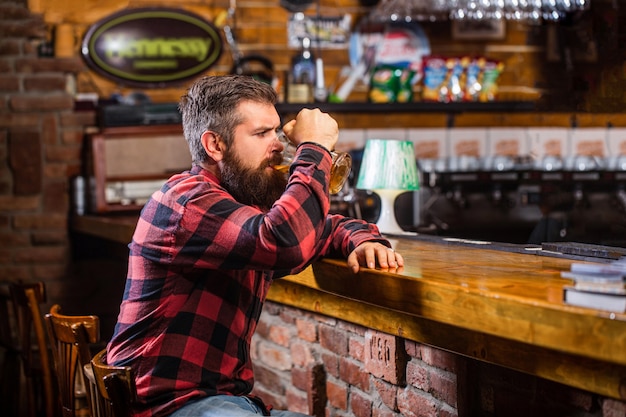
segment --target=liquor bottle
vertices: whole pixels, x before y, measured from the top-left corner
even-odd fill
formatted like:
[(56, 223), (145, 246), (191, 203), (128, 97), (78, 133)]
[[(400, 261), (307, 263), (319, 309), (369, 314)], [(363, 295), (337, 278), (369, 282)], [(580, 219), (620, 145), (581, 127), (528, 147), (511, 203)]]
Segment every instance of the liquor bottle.
[(326, 102), (328, 97), (328, 91), (325, 86), (324, 67), (322, 58), (318, 57), (315, 61), (316, 67), (316, 79), (313, 94), (314, 101), (319, 102)]
[(312, 101), (312, 94), (316, 76), (316, 66), (314, 58), (310, 48), (310, 39), (306, 36), (302, 41), (302, 50), (297, 54), (292, 57), (290, 78), (288, 90), (288, 101), (295, 103), (304, 103)]

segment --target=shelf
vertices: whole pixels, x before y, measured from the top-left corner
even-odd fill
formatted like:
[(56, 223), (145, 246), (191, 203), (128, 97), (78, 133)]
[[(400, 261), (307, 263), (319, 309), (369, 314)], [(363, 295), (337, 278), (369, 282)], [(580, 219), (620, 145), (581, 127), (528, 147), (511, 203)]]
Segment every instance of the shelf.
[(521, 112), (532, 111), (536, 109), (535, 102), (529, 101), (496, 101), (492, 102), (473, 102), (437, 103), (431, 102), (395, 103), (375, 103), (361, 102), (339, 103), (279, 103), (275, 106), (280, 114), (296, 113), (303, 108), (320, 108), (322, 111), (330, 113), (408, 113), (419, 112), (442, 113), (485, 112)]

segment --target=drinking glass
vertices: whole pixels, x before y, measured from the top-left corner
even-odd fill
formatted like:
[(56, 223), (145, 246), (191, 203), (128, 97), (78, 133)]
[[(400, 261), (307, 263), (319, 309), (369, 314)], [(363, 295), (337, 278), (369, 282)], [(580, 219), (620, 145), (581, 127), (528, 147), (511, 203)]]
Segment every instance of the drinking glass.
[[(330, 174), (329, 190), (330, 194), (337, 194), (342, 188), (350, 174), (352, 165), (352, 159), (349, 153), (331, 151), (332, 163)], [(296, 150), (296, 146), (291, 142), (283, 131), (279, 130), (277, 134), (278, 140), (284, 145), (283, 158), (283, 163), (274, 167), (275, 169), (288, 175), (289, 168), (295, 157)]]

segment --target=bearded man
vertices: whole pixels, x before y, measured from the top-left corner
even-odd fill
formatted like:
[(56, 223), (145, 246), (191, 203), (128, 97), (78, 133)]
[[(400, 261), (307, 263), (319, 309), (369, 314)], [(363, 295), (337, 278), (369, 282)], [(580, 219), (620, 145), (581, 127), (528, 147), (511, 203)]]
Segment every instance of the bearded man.
[[(250, 352), (250, 343), (272, 280), (297, 273), (321, 257), (343, 257), (356, 274), (360, 267), (398, 268), (403, 266), (403, 256), (393, 251), (374, 225), (361, 220), (330, 214), (329, 183), (332, 151), (338, 139), (338, 125), (332, 117), (318, 109), (301, 111), (296, 118), (283, 126), (275, 108), (276, 92), (267, 84), (246, 76), (206, 76), (194, 82), (180, 101), (184, 134), (192, 156), (192, 169), (173, 176), (151, 197), (142, 210), (131, 242), (126, 286), (114, 334), (107, 347), (107, 360), (110, 364), (131, 366), (135, 372), (138, 397), (133, 413), (138, 416), (193, 416), (218, 417), (268, 415), (287, 417), (303, 416), (293, 412), (268, 409), (259, 398), (250, 395), (254, 381)], [(277, 138), (283, 132), (298, 148), (288, 176), (274, 168), (282, 163), (283, 146)]]

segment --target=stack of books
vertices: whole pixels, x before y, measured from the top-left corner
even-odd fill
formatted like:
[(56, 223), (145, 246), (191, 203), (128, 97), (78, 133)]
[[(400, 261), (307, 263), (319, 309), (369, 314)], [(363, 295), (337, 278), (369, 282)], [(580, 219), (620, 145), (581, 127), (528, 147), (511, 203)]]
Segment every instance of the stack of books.
[(563, 271), (560, 276), (573, 280), (573, 284), (564, 287), (564, 302), (567, 304), (621, 313), (626, 312), (626, 258), (621, 258), (608, 264), (594, 264), (572, 263), (570, 271)]

